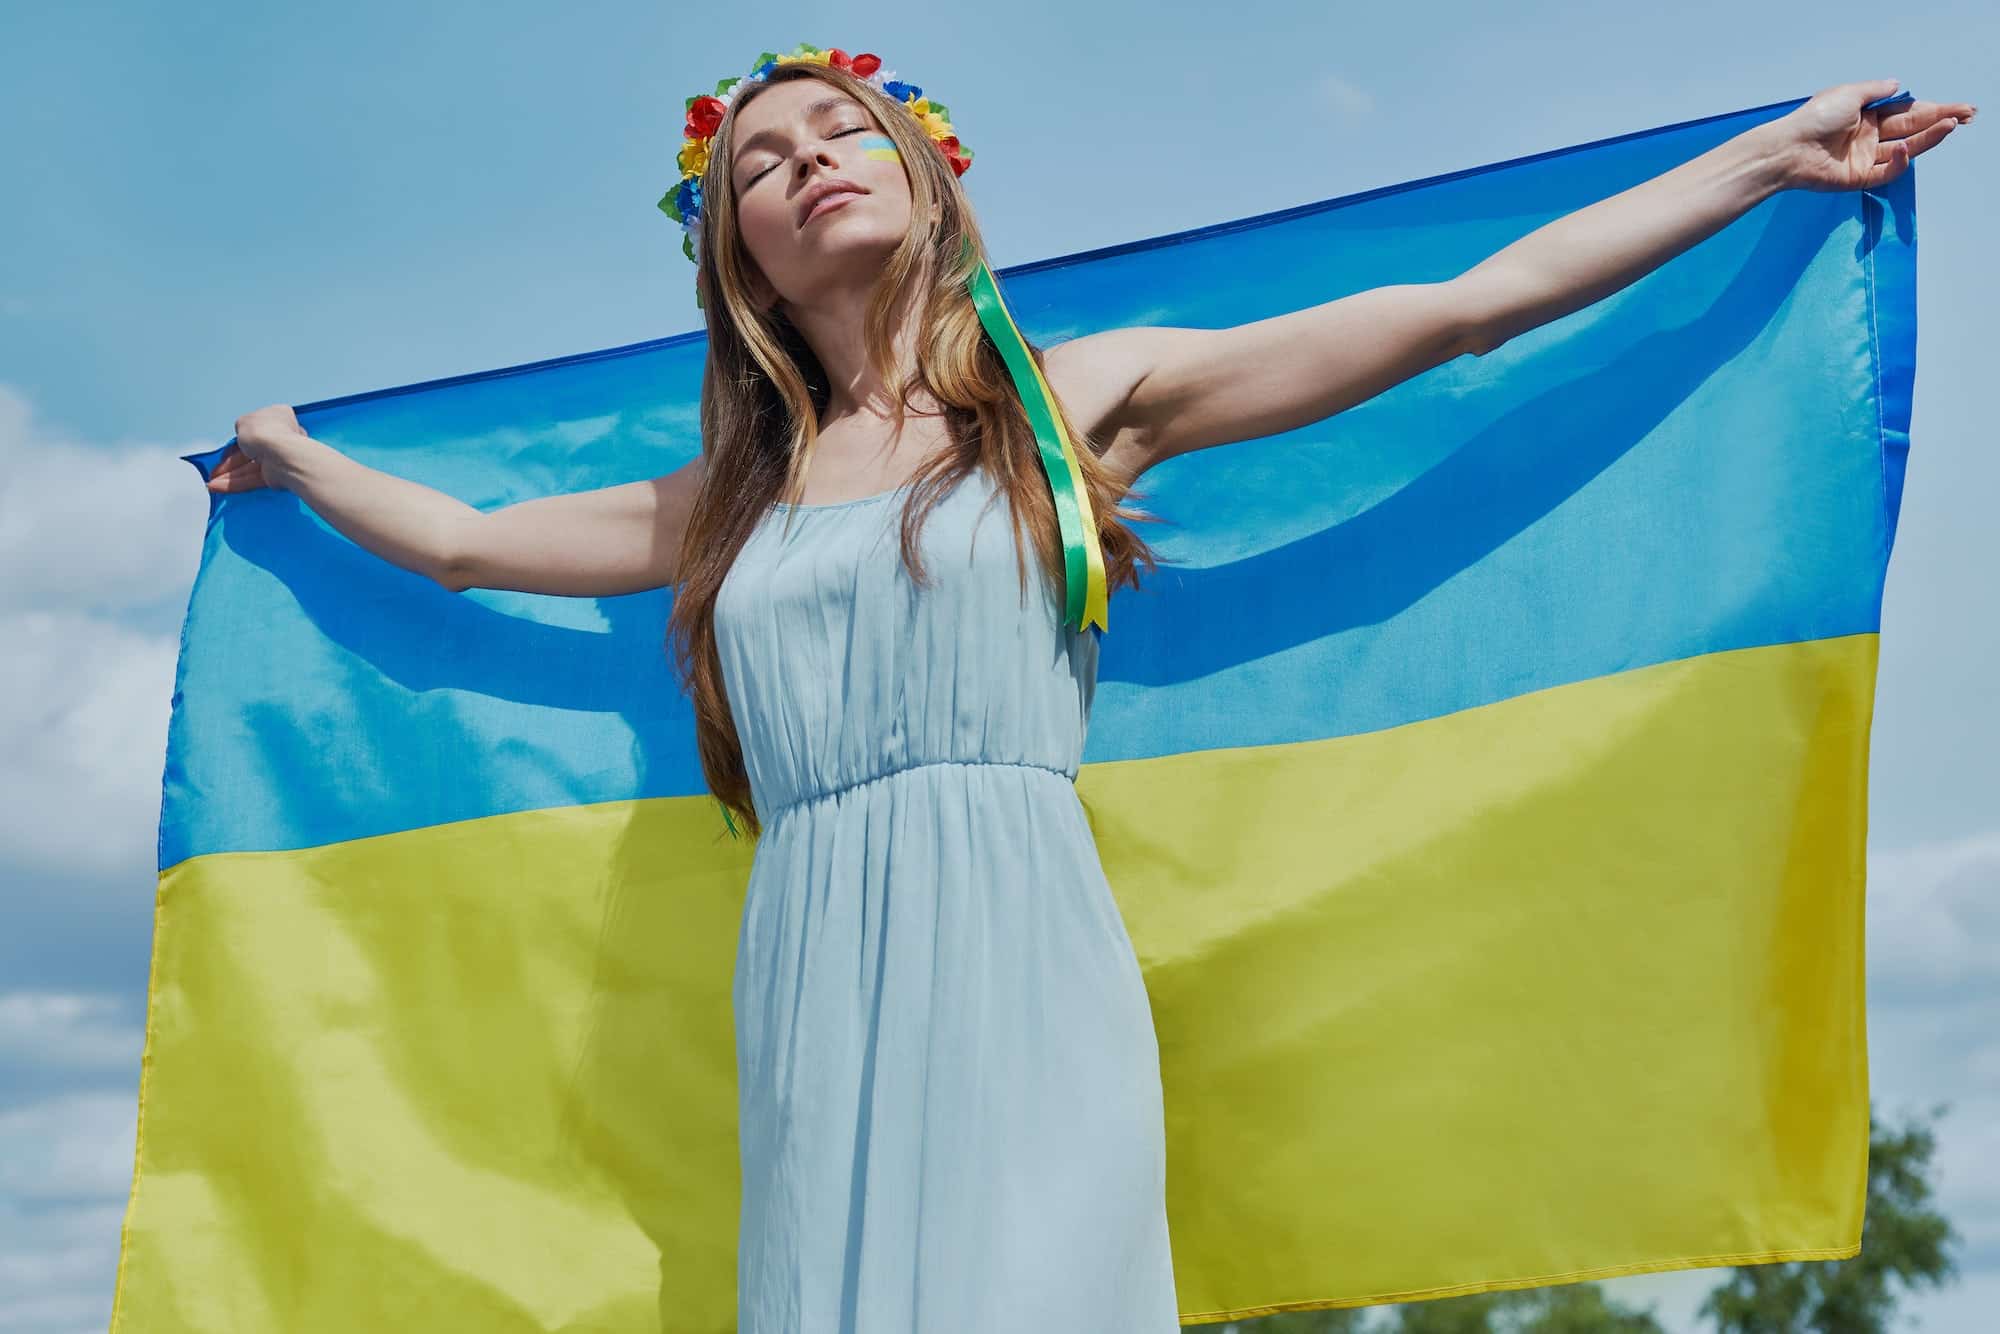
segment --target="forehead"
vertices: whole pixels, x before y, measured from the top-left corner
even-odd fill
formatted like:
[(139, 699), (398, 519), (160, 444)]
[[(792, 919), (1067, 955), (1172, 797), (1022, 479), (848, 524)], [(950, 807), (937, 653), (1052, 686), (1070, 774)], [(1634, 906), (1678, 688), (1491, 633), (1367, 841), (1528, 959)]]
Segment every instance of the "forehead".
[(770, 86), (741, 108), (737, 118), (736, 141), (739, 148), (747, 147), (752, 139), (767, 131), (780, 130), (790, 124), (806, 122), (843, 108), (866, 110), (856, 99), (818, 79), (799, 78)]

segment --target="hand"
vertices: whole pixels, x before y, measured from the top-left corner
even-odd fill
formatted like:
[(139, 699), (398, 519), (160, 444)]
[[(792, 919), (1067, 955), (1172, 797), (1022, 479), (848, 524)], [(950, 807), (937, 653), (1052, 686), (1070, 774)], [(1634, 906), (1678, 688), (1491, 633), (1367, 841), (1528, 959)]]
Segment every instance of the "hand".
[(1827, 192), (1877, 188), (1900, 176), (1916, 156), (1934, 147), (1960, 125), (1971, 122), (1977, 107), (1964, 103), (1940, 103), (1917, 100), (1897, 106), (1862, 112), (1864, 103), (1898, 92), (1897, 80), (1881, 79), (1836, 85), (1823, 90), (1779, 120), (1768, 123), (1777, 140), (1777, 152), (1783, 167), (1782, 185)]
[(262, 408), (238, 418), (235, 424), (235, 442), (208, 480), (207, 489), (217, 492), (236, 492), (277, 485), (265, 471), (263, 463), (289, 440), (304, 437), (305, 433), (290, 406), (280, 404)]

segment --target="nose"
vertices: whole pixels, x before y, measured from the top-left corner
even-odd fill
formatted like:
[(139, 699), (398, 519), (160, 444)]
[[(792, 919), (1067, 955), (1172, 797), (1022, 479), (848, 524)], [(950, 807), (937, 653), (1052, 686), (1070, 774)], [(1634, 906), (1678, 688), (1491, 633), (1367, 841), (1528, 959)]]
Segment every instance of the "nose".
[(800, 155), (795, 174), (797, 178), (802, 181), (811, 173), (815, 164), (832, 169), (838, 169), (837, 160), (828, 146), (823, 142), (816, 142), (810, 145), (810, 150)]

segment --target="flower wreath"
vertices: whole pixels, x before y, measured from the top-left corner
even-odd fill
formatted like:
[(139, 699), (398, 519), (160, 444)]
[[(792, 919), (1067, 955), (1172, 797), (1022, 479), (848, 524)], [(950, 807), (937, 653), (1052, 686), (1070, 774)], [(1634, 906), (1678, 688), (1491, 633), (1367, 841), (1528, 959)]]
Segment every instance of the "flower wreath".
[(702, 206), (701, 177), (706, 168), (714, 136), (742, 84), (764, 82), (779, 65), (790, 63), (818, 63), (847, 71), (910, 110), (949, 162), (958, 177), (970, 167), (973, 154), (959, 142), (945, 105), (928, 99), (920, 86), (896, 79), (875, 53), (851, 54), (838, 48), (824, 49), (801, 43), (789, 54), (762, 53), (749, 75), (722, 79), (712, 93), (687, 97), (684, 142), (677, 159), (682, 175), (681, 181), (658, 201), (658, 207), (684, 227), (683, 253), (693, 261), (700, 238)]

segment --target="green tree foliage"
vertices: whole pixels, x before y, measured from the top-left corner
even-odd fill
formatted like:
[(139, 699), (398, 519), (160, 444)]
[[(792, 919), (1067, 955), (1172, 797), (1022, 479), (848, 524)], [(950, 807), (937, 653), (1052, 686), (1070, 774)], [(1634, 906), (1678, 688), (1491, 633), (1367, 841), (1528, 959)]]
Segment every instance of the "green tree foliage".
[[(1889, 1127), (1872, 1114), (1866, 1207), (1861, 1253), (1849, 1260), (1736, 1266), (1706, 1298), (1699, 1314), (1716, 1325), (1716, 1334), (1888, 1334), (1900, 1297), (1926, 1287), (1943, 1287), (1957, 1272), (1949, 1251), (1958, 1236), (1934, 1204), (1931, 1172), (1936, 1137), (1930, 1123), (1944, 1112), (1940, 1107), (1927, 1119)], [(1621, 1306), (1596, 1283), (1576, 1283), (1375, 1307), (1285, 1313), (1249, 1320), (1185, 1327), (1188, 1334), (1666, 1334), (1651, 1311)]]

